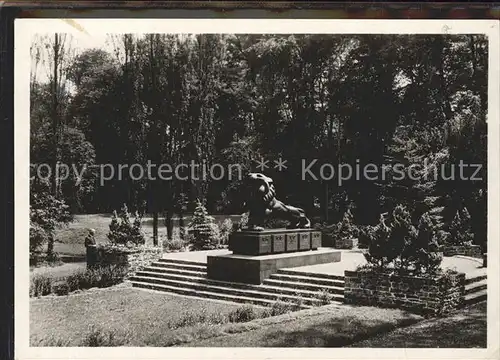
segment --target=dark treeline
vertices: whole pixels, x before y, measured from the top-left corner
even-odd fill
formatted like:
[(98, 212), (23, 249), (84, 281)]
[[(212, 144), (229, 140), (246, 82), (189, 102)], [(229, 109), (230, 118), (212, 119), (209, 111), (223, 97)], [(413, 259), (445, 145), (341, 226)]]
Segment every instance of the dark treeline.
[[(381, 212), (390, 211), (396, 204), (404, 204), (418, 217), (429, 209), (449, 222), (458, 209), (466, 206), (471, 214), (476, 236), (484, 242), (486, 235), (487, 38), (478, 35), (175, 35), (152, 34), (141, 37), (126, 35), (111, 38), (115, 51), (91, 49), (72, 57), (68, 50), (70, 41), (62, 35), (35, 41), (31, 49), (35, 65), (45, 51), (51, 73), (48, 81), (40, 81), (33, 74), (31, 85), (31, 163), (54, 163), (58, 161), (80, 167), (101, 164), (146, 164), (148, 160), (155, 164), (199, 163), (228, 165), (238, 163), (247, 171), (257, 171), (255, 160), (263, 157), (268, 160), (286, 159), (287, 170), (280, 172), (272, 167), (264, 172), (275, 180), (279, 198), (302, 207), (311, 215), (323, 221), (336, 221), (349, 206), (358, 224), (376, 223)], [(74, 212), (110, 212), (126, 202), (130, 208), (170, 217), (181, 211), (190, 211), (195, 199), (205, 200), (209, 213), (240, 213), (243, 195), (236, 180), (219, 180), (135, 181), (128, 178), (108, 180), (100, 187), (97, 172), (89, 169), (82, 182), (76, 184), (74, 175), (63, 181), (49, 183), (36, 179), (31, 191), (48, 191), (66, 202)], [(318, 158), (318, 163), (364, 165), (402, 164), (406, 167), (416, 164), (444, 165), (448, 177), (455, 163), (455, 180), (435, 180), (426, 176), (430, 169), (419, 168), (418, 179), (390, 180), (349, 179), (339, 186), (337, 176), (330, 180), (301, 179), (301, 160), (308, 162)], [(459, 160), (467, 164), (483, 164), (478, 181), (459, 179)], [(469, 177), (476, 171), (469, 167), (464, 174)], [(318, 165), (311, 170), (319, 175)]]

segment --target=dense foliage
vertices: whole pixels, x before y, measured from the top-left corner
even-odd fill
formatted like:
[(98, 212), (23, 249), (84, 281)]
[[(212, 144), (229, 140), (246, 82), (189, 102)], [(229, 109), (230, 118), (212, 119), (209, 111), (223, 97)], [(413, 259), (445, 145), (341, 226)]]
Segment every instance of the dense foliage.
[(31, 192), (30, 201), (30, 240), (29, 244), (30, 252), (30, 257), (36, 260), (42, 251), (44, 245), (47, 245), (46, 253), (49, 260), (55, 255), (53, 250), (55, 238), (55, 230), (69, 223), (72, 219), (72, 215), (70, 214), (68, 205), (62, 200), (56, 199), (48, 192), (39, 190), (38, 192)]
[[(486, 238), (487, 70), (488, 50), (486, 37), (479, 35), (267, 35), (258, 34), (195, 35), (149, 34), (139, 37), (127, 34), (110, 38), (113, 47), (91, 49), (72, 55), (67, 50), (70, 39), (38, 39), (31, 46), (34, 54), (46, 51), (51, 59), (57, 52), (59, 63), (49, 62), (54, 70), (46, 83), (32, 76), (31, 117), (31, 162), (53, 164), (57, 160), (90, 169), (93, 164), (111, 164), (117, 172), (118, 164), (175, 164), (190, 162), (227, 165), (239, 163), (244, 171), (257, 170), (255, 161), (263, 157), (271, 162), (281, 157), (287, 160), (287, 170), (282, 172), (271, 167), (265, 172), (274, 179), (283, 199), (304, 208), (309, 215), (330, 223), (339, 221), (346, 209), (351, 208), (357, 224), (377, 224), (377, 216), (401, 204), (412, 210), (412, 222), (416, 223), (426, 212), (433, 223), (450, 224), (457, 210), (467, 207), (475, 242), (483, 244)], [(100, 184), (97, 171), (87, 170), (79, 181), (74, 175), (53, 185), (52, 194), (78, 212), (110, 212), (125, 203), (135, 210), (159, 213), (170, 219), (186, 195), (192, 213), (197, 197), (207, 204), (209, 213), (238, 213), (245, 194), (238, 190), (239, 181), (233, 168), (232, 175), (216, 181), (186, 174), (185, 180), (132, 180), (128, 171)], [(381, 165), (401, 164), (404, 171), (412, 171), (412, 178), (396, 179), (394, 170), (389, 170), (385, 179), (352, 178), (339, 185), (337, 176), (330, 180), (316, 180), (309, 176), (301, 177), (302, 159), (307, 162), (318, 159), (311, 169), (318, 176), (320, 164)], [(463, 176), (481, 178), (475, 181), (458, 177), (459, 161), (469, 164), (482, 164), (483, 168), (465, 167)], [(432, 174), (443, 167), (448, 178), (454, 169), (455, 179), (433, 178)]]

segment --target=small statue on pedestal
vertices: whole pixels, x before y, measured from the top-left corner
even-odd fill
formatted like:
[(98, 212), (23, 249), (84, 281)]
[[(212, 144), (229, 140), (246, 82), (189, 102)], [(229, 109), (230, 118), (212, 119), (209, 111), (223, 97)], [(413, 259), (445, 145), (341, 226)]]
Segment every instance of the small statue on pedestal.
[(303, 209), (285, 204), (276, 198), (276, 192), (272, 178), (259, 173), (249, 173), (246, 180), (246, 189), (248, 196), (245, 206), (249, 213), (247, 230), (261, 231), (264, 230), (264, 220), (268, 217), (280, 218), (291, 222), (289, 228), (310, 228), (310, 220), (306, 217)]

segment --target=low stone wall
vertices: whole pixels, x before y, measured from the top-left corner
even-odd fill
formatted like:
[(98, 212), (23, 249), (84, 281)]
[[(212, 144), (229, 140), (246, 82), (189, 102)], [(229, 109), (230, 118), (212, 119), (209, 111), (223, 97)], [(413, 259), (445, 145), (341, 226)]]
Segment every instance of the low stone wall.
[(465, 290), (465, 273), (451, 273), (434, 278), (393, 275), (366, 271), (345, 271), (344, 302), (350, 304), (397, 308), (404, 309), (415, 313), (436, 315), (445, 314), (458, 307), (464, 302)]
[(483, 258), (483, 254), (479, 245), (470, 245), (456, 246), (446, 245), (444, 246), (443, 247), (443, 252), (444, 256), (452, 256), (459, 255), (472, 257), (479, 258)]
[(100, 267), (113, 265), (124, 266), (128, 268), (128, 274), (133, 274), (140, 269), (161, 258), (163, 252), (161, 247), (146, 247), (131, 249), (118, 247), (98, 246), (89, 246), (87, 249), (87, 268)]
[(340, 249), (353, 249), (358, 247), (358, 239), (356, 238), (351, 238), (349, 239), (345, 238), (343, 239), (336, 239), (335, 242), (335, 248)]

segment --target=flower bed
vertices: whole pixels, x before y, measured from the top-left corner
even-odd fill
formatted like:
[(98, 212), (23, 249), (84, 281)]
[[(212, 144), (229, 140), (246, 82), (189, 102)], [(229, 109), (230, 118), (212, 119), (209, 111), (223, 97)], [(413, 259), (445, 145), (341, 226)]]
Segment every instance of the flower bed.
[(448, 272), (430, 277), (400, 275), (369, 270), (361, 270), (359, 271), (345, 271), (344, 302), (350, 304), (398, 308), (421, 314), (439, 315), (448, 313), (463, 304), (465, 293), (465, 273)]

